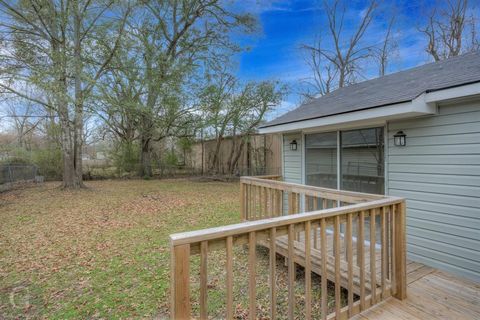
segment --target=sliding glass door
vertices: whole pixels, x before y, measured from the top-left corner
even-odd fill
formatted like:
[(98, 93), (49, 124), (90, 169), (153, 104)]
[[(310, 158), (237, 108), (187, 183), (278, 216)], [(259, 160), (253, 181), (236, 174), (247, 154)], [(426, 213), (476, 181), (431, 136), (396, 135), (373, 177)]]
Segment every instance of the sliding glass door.
[(380, 194), (384, 194), (384, 141), (383, 128), (371, 128), (341, 132), (341, 150), (340, 154), (341, 162), (341, 189), (369, 193)]
[(328, 133), (322, 133), (306, 135), (305, 140), (305, 164), (306, 184), (311, 185), (329, 188), (337, 188), (337, 132), (330, 132)]
[[(384, 194), (384, 131), (382, 126), (378, 128), (372, 128), (346, 131), (311, 134), (305, 135), (305, 166), (306, 184), (330, 188), (339, 188), (345, 190), (379, 194)], [(339, 162), (340, 170), (336, 169)], [(339, 135), (341, 141), (336, 141)], [(339, 144), (340, 149), (336, 148)], [(339, 178), (338, 171), (341, 173)]]

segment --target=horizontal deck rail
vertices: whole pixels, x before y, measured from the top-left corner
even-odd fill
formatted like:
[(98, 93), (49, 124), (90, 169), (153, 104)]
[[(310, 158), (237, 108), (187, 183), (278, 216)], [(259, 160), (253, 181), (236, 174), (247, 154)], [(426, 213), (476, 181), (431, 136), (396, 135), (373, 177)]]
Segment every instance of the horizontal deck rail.
[[(365, 202), (384, 198), (383, 196), (371, 194), (331, 189), (286, 182), (280, 181), (282, 176), (263, 176), (259, 177), (241, 177), (240, 182), (240, 194), (241, 214), (242, 220), (253, 220), (302, 212), (309, 207), (315, 209), (334, 207), (348, 204)], [(304, 206), (300, 203), (302, 198), (306, 201)]]
[[(225, 251), (226, 260), (225, 267), (225, 318), (234, 319), (234, 281), (233, 264), (235, 247), (243, 246), (247, 248), (248, 292), (248, 317), (255, 320), (257, 313), (257, 264), (256, 247), (260, 245), (269, 248), (269, 289), (268, 306), (261, 307), (268, 308), (272, 319), (277, 318), (277, 281), (276, 262), (277, 254), (285, 255), (287, 266), (288, 318), (293, 320), (297, 305), (294, 291), (296, 279), (295, 269), (298, 264), (305, 268), (305, 300), (303, 313), (306, 319), (312, 319), (312, 271), (321, 276), (321, 318), (326, 319), (347, 319), (392, 295), (403, 300), (406, 296), (405, 210), (405, 199), (399, 198), (348, 192), (305, 186), (278, 181), (279, 177), (268, 176), (268, 179), (245, 177), (241, 179), (242, 223), (171, 235), (171, 315), (173, 319), (208, 318), (208, 256), (215, 250)], [(191, 282), (197, 275), (199, 286), (198, 315), (192, 315)], [(327, 279), (334, 282), (335, 309), (329, 314), (327, 303)], [(191, 256), (199, 256), (199, 274), (191, 274)], [(341, 304), (341, 287), (348, 291), (347, 305)], [(287, 208), (281, 207), (284, 201), (284, 192), (287, 197)], [(256, 200), (248, 197), (254, 195), (254, 189)], [(284, 216), (284, 208), (289, 214)], [(354, 294), (359, 299), (354, 301)]]

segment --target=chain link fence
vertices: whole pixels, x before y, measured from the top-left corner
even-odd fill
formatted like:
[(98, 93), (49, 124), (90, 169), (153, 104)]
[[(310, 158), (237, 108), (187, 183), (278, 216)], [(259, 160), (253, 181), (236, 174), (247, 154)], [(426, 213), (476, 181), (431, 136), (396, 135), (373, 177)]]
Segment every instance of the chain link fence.
[(41, 182), (42, 178), (38, 176), (38, 170), (37, 166), (33, 165), (9, 164), (0, 165), (0, 191), (10, 190), (14, 184), (28, 182)]

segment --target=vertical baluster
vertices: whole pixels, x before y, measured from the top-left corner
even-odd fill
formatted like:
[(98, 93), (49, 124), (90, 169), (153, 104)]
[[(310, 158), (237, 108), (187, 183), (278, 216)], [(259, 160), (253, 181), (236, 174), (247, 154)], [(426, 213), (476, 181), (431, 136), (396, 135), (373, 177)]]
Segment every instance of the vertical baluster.
[(279, 200), (280, 208), (279, 212), (281, 212), (281, 216), (282, 215), (286, 214), (284, 212), (285, 209), (284, 208), (284, 199), (283, 201), (285, 193), (282, 189), (279, 193)]
[(262, 206), (263, 204), (262, 213), (262, 218), (264, 218), (268, 216), (267, 209), (267, 203), (268, 199), (267, 194), (267, 188), (265, 187), (261, 188), (263, 189), (262, 196), (263, 194)]
[(253, 196), (253, 202), (252, 207), (253, 205), (252, 216), (252, 220), (257, 220), (257, 215), (258, 217), (257, 210), (257, 205), (258, 187), (253, 185), (252, 184)]
[[(295, 214), (300, 213), (301, 195), (300, 193), (296, 193), (295, 196)], [(300, 241), (300, 231), (296, 232), (296, 241)]]
[(276, 228), (271, 228), (270, 231), (270, 309), (270, 319), (276, 319)]
[(232, 236), (228, 236), (226, 240), (226, 284), (227, 294), (226, 301), (227, 313), (226, 318), (229, 320), (233, 319), (233, 262), (233, 240)]
[(250, 216), (250, 202), (251, 198), (250, 193), (250, 186), (249, 184), (245, 184), (245, 196), (246, 194), (245, 205), (246, 209), (245, 214), (245, 219), (248, 220), (250, 219), (249, 214)]
[(288, 227), (288, 316), (290, 320), (294, 319), (294, 307), (295, 303), (294, 298), (295, 300), (294, 289), (295, 274), (294, 255), (294, 225), (290, 224)]
[(207, 314), (207, 305), (208, 307), (207, 298), (207, 293), (208, 283), (207, 285), (208, 277), (207, 269), (208, 253), (208, 241), (202, 241), (200, 247), (201, 247), (200, 258), (200, 319), (207, 319), (208, 315)]
[(328, 205), (327, 200), (328, 199), (324, 198), (322, 200), (322, 209), (324, 209), (328, 208)]
[(370, 278), (371, 286), (371, 305), (374, 305), (376, 302), (376, 250), (375, 246), (376, 242), (376, 223), (375, 219), (376, 215), (376, 209), (371, 209), (370, 212), (370, 270), (371, 280)]
[(321, 271), (322, 272), (321, 279), (321, 305), (322, 319), (327, 319), (327, 299), (328, 295), (327, 288), (327, 259), (326, 226), (326, 222), (324, 217), (321, 221), (320, 231), (321, 245), (321, 266), (322, 264)]
[(391, 207), (391, 233), (392, 237), (391, 252), (391, 263), (392, 267), (391, 280), (391, 291), (392, 295), (396, 295), (396, 272), (395, 268), (396, 262), (396, 252), (395, 233), (394, 235), (395, 229), (395, 213), (396, 215), (395, 207), (393, 204)]
[(269, 218), (270, 217), (272, 217), (273, 209), (272, 192), (273, 190), (271, 188), (267, 188), (267, 212), (266, 216)]
[(255, 213), (254, 204), (254, 191), (253, 193), (254, 186), (252, 185), (250, 185), (249, 188), (250, 199), (249, 204), (249, 220), (254, 220), (254, 211)]
[(356, 239), (357, 237), (356, 246), (356, 258), (357, 266), (360, 267), (360, 257), (359, 252), (363, 249), (364, 245), (364, 244), (359, 241), (360, 237), (359, 238), (360, 226), (360, 214), (359, 214), (356, 219), (357, 224), (356, 233)]
[(335, 314), (337, 319), (341, 318), (340, 317), (341, 303), (340, 297), (341, 289), (341, 285), (340, 262), (341, 264), (340, 257), (340, 216), (336, 214), (334, 221), (334, 233), (335, 255)]
[(289, 192), (288, 195), (288, 214), (290, 215), (294, 213), (294, 194), (293, 192)]
[(388, 263), (387, 254), (387, 247), (386, 224), (386, 207), (382, 207), (381, 216), (381, 245), (382, 243), (381, 252), (381, 283), (382, 295), (382, 299), (385, 299), (385, 295), (387, 271), (387, 266), (388, 268), (387, 261)]
[(305, 302), (306, 314), (306, 320), (311, 319), (311, 261), (311, 222), (307, 221), (305, 224), (305, 292), (305, 296), (306, 304)]
[(352, 240), (352, 213), (347, 214), (346, 235), (346, 249), (347, 253), (348, 273), (348, 316), (350, 317), (352, 316), (353, 302), (353, 263)]
[(391, 222), (391, 207), (390, 206), (386, 207), (385, 206), (386, 214), (385, 218), (386, 220), (386, 230), (385, 228), (386, 234), (386, 248), (387, 270), (387, 274), (386, 276), (389, 281), (391, 281), (391, 262), (390, 258), (391, 254), (391, 234), (390, 230)]
[(263, 200), (263, 187), (259, 186), (258, 188), (257, 186), (258, 202), (257, 219), (261, 219), (262, 218)]
[(281, 194), (280, 196), (281, 191), (276, 189), (274, 191), (274, 203), (275, 201), (274, 208), (275, 208), (274, 212), (274, 216), (278, 216), (282, 215), (280, 206)]
[(301, 194), (299, 193), (295, 193), (295, 212), (294, 212), (295, 214), (300, 213), (300, 204)]
[(256, 236), (255, 232), (249, 232), (249, 256), (248, 260), (249, 278), (249, 319), (256, 319)]
[(361, 244), (356, 248), (358, 249), (357, 256), (359, 260), (360, 274), (360, 311), (365, 310), (365, 272), (364, 249), (365, 251), (364, 244), (364, 228), (365, 212), (361, 210), (359, 218), (358, 233), (358, 237), (357, 241)]
[(240, 205), (241, 219), (242, 221), (246, 220), (246, 210), (245, 206), (246, 200), (246, 190), (245, 186), (246, 186), (241, 180), (240, 182)]
[(250, 207), (250, 220), (255, 220), (255, 214), (256, 210), (255, 205), (255, 187), (254, 185), (250, 185), (251, 200)]
[(277, 190), (275, 189), (271, 189), (271, 194), (270, 192), (271, 198), (271, 217), (276, 217), (277, 215)]
[[(313, 244), (315, 249), (318, 249), (318, 234), (317, 229), (315, 226), (313, 229)], [(317, 197), (313, 197), (313, 211), (318, 210), (318, 199)]]

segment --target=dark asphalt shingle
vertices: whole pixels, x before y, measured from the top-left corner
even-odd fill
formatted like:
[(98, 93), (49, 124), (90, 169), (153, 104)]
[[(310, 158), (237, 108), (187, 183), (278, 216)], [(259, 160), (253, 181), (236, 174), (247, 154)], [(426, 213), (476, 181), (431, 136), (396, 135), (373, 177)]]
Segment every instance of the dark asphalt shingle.
[(261, 127), (266, 127), (344, 113), (383, 106), (402, 102), (411, 101), (423, 93), (480, 81), (480, 52), (466, 54), (439, 62), (431, 63), (410, 69), (345, 87), (306, 103), (291, 111), (267, 123)]

